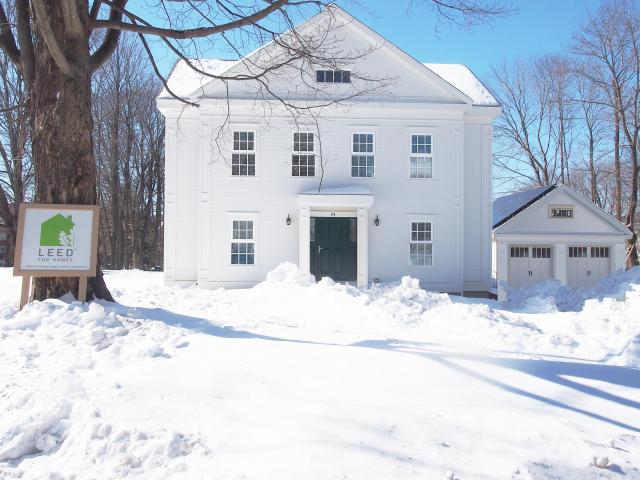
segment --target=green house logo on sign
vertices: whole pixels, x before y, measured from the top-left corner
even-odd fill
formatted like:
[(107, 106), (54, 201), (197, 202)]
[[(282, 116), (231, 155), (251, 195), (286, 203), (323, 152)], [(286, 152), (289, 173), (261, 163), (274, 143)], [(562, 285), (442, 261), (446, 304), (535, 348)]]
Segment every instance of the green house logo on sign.
[(41, 224), (40, 237), (40, 246), (49, 246), (58, 247), (62, 246), (71, 247), (74, 243), (74, 223), (71, 215), (64, 216), (64, 215), (58, 213)]

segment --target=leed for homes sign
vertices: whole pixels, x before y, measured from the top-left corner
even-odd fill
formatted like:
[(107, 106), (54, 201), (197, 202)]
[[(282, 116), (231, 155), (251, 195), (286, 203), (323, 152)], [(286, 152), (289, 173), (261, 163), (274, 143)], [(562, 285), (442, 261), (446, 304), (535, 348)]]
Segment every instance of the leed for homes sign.
[(96, 267), (97, 235), (99, 207), (87, 205), (22, 204), (20, 207), (14, 266), (14, 275), (35, 276), (95, 276)]

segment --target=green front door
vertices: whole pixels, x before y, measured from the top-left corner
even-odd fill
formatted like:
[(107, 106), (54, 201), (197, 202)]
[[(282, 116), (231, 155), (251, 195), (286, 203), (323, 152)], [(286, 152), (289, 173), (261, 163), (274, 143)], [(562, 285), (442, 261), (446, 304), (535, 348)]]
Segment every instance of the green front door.
[(310, 251), (311, 273), (319, 280), (323, 277), (329, 277), (336, 281), (355, 281), (357, 270), (357, 218), (337, 217), (311, 217), (311, 234)]

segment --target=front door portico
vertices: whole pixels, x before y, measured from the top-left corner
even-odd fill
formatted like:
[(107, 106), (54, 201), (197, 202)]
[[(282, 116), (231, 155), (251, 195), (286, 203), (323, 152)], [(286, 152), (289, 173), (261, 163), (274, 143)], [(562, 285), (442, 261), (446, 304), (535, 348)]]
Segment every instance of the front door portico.
[[(298, 194), (299, 216), (299, 266), (301, 275), (306, 278), (313, 273), (318, 281), (323, 276), (328, 276), (338, 281), (356, 281), (357, 286), (364, 287), (368, 286), (368, 253), (369, 209), (374, 203), (373, 195), (367, 190), (360, 187), (329, 188)], [(311, 221), (313, 217), (315, 224), (314, 239), (311, 234)], [(319, 225), (321, 237), (317, 237)], [(326, 254), (322, 251), (326, 248), (330, 249)], [(355, 223), (355, 232), (351, 231)]]

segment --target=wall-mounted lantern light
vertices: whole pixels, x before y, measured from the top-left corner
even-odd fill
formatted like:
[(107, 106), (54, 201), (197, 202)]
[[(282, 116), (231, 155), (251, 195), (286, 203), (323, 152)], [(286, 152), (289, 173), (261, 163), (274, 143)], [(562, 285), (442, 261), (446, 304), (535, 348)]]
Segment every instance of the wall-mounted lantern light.
[(290, 216), (288, 213), (286, 220), (286, 225), (291, 225), (292, 221)]
[(378, 215), (376, 215), (374, 222), (375, 226), (379, 226), (380, 224), (380, 220)]

